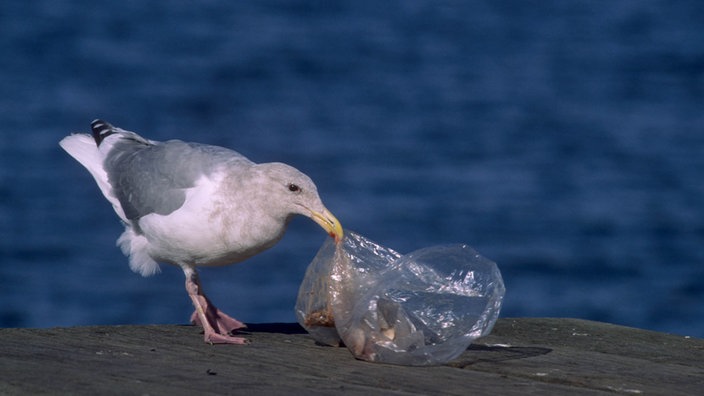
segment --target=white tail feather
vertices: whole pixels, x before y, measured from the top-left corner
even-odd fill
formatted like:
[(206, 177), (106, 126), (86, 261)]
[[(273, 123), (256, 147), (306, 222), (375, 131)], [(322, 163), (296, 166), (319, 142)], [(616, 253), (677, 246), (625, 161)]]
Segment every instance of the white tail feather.
[(160, 272), (159, 264), (151, 258), (148, 252), (148, 241), (145, 237), (134, 232), (121, 207), (119, 201), (113, 193), (107, 174), (103, 167), (105, 153), (109, 152), (116, 139), (109, 136), (104, 140), (99, 149), (92, 137), (86, 134), (73, 134), (61, 140), (59, 144), (66, 152), (74, 158), (90, 172), (105, 197), (112, 205), (118, 215), (127, 226), (125, 231), (116, 242), (125, 255), (129, 256), (130, 269), (144, 276), (150, 276)]
[(86, 134), (73, 134), (66, 137), (59, 142), (60, 146), (70, 155), (74, 158), (90, 172), (104, 196), (112, 205), (115, 211), (122, 220), (126, 223), (128, 222), (119, 202), (113, 193), (112, 188), (109, 183), (107, 174), (103, 168), (103, 164), (104, 156), (98, 148), (93, 138)]

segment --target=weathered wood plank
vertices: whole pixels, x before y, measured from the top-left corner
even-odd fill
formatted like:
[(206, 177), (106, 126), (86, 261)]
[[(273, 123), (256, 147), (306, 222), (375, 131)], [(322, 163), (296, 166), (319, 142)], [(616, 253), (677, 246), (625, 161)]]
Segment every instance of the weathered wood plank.
[(346, 349), (319, 346), (295, 324), (250, 325), (248, 338), (253, 342), (245, 346), (204, 344), (197, 327), (173, 325), (136, 326), (102, 326), (46, 329), (0, 329), (0, 394), (140, 394), (244, 394), (254, 392), (268, 394), (329, 394), (342, 391), (348, 394), (445, 394), (449, 395), (490, 394), (512, 395), (545, 394), (593, 395), (600, 394), (649, 394), (684, 395), (699, 394), (704, 388), (704, 340), (671, 335), (588, 321), (568, 319), (500, 319), (491, 335), (480, 340), (449, 365), (437, 367), (405, 367), (356, 361)]

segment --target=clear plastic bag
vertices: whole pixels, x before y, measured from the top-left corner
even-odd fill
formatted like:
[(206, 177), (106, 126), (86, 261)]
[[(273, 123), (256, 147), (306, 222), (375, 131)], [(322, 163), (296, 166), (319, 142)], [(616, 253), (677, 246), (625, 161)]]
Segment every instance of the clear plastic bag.
[(390, 267), (391, 263), (398, 259), (401, 255), (393, 250), (386, 248), (350, 231), (345, 230), (345, 237), (340, 244), (335, 244), (331, 238), (327, 238), (308, 268), (304, 279), (300, 287), (296, 305), (296, 313), (298, 321), (319, 343), (334, 346), (340, 345), (341, 339), (336, 328), (336, 321), (348, 317), (355, 304), (368, 287), (376, 283), (376, 277)]
[(363, 360), (406, 365), (431, 365), (444, 363), (460, 355), (473, 340), (490, 332), (498, 316), (505, 291), (502, 279), (496, 264), (481, 256), (466, 245), (446, 245), (424, 248), (404, 256), (369, 240), (358, 234), (346, 230), (343, 242), (336, 245), (332, 240), (326, 241), (310, 265), (300, 289), (296, 306), (298, 322), (320, 343), (331, 345), (345, 344), (355, 357)]

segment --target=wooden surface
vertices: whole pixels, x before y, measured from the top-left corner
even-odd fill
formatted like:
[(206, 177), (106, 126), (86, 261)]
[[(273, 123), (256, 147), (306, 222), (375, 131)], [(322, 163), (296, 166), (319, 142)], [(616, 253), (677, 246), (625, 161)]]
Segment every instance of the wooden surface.
[(54, 394), (127, 395), (192, 395), (214, 394), (286, 395), (291, 394), (324, 395), (341, 393), (353, 395), (385, 394), (400, 395), (516, 395), (539, 394), (591, 395), (602, 394), (653, 395), (704, 395), (704, 340), (665, 334), (582, 320), (532, 318), (528, 319), (500, 319), (491, 335), (479, 340), (457, 359), (448, 365), (436, 367), (406, 367), (356, 361), (346, 349), (319, 346), (295, 324), (250, 325), (247, 336), (253, 342), (245, 346), (204, 344), (198, 327), (177, 325), (80, 327), (43, 329), (0, 329), (0, 395)]

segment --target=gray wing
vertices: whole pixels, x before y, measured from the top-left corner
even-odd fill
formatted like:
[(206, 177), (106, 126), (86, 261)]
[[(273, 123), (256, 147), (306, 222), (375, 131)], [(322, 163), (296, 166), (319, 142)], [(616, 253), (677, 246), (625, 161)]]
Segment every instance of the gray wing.
[(199, 178), (210, 173), (224, 165), (239, 164), (244, 167), (252, 164), (248, 159), (234, 151), (220, 147), (185, 142), (174, 140), (161, 143), (141, 141), (126, 137), (117, 141), (105, 158), (104, 166), (114, 193), (121, 205), (127, 219), (136, 220), (150, 213), (168, 215), (182, 206), (185, 201), (187, 189), (193, 187)]

